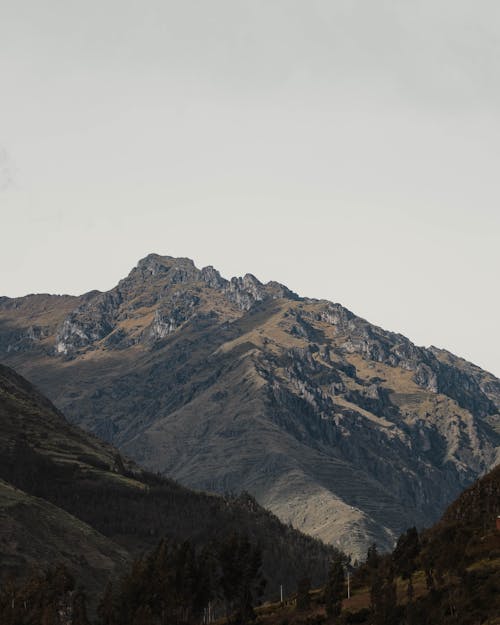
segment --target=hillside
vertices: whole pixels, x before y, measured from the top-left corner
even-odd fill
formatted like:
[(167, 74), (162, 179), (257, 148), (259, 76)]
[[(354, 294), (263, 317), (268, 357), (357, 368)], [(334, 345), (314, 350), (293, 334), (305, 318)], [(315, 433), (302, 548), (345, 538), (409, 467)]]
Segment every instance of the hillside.
[[(351, 573), (350, 582), (350, 598), (347, 598), (347, 587), (345, 578), (339, 588), (339, 614), (333, 621), (339, 625), (354, 623), (369, 625), (477, 625), (500, 625), (500, 530), (497, 526), (497, 520), (500, 516), (500, 467), (497, 467), (464, 491), (447, 509), (442, 517), (434, 526), (420, 534), (413, 528), (402, 534), (393, 553), (382, 556), (373, 551), (367, 561)], [(297, 609), (295, 595), (283, 606), (276, 602), (262, 607), (259, 611), (260, 623), (264, 625), (278, 625), (286, 621), (292, 625), (303, 625), (313, 622), (319, 625), (332, 622), (326, 613), (327, 587), (321, 587), (310, 593), (310, 606), (303, 610)]]
[(105, 583), (119, 574), (130, 562), (130, 554), (125, 550), (70, 514), (40, 498), (33, 497), (0, 480), (0, 578), (19, 575), (46, 568), (57, 562), (64, 564), (91, 592), (100, 591)]
[(188, 539), (200, 547), (234, 532), (243, 532), (263, 548), (263, 571), (269, 581), (268, 593), (274, 597), (280, 582), (292, 587), (305, 571), (319, 582), (323, 578), (332, 549), (280, 523), (278, 519), (260, 507), (250, 496), (222, 497), (193, 492), (171, 481), (145, 472), (121, 457), (114, 448), (66, 421), (62, 414), (30, 384), (12, 370), (0, 364), (0, 575), (26, 574), (32, 565), (47, 566), (60, 561), (91, 590), (101, 591), (105, 582), (123, 573), (134, 558), (153, 548), (164, 536), (180, 541)]
[(72, 421), (110, 442), (143, 466), (171, 477), (190, 487), (222, 493), (248, 491), (264, 506), (293, 526), (360, 556), (372, 541), (390, 549), (399, 534), (411, 525), (429, 526), (461, 491), (498, 462), (500, 439), (500, 380), (442, 349), (417, 347), (402, 335), (387, 332), (354, 315), (338, 303), (301, 298), (279, 283), (262, 284), (252, 275), (226, 280), (212, 267), (197, 269), (189, 259), (149, 255), (109, 292), (94, 291), (80, 297), (37, 295), (14, 299), (0, 298), (0, 359), (33, 380)]

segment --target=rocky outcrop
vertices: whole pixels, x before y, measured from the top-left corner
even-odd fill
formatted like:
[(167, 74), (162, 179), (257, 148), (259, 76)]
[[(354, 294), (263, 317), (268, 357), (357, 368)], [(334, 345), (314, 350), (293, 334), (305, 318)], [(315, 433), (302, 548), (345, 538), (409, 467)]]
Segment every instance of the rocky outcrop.
[[(176, 259), (152, 254), (141, 260), (125, 279), (121, 280), (115, 288), (106, 293), (93, 292), (86, 295), (83, 302), (65, 318), (56, 333), (54, 350), (56, 354), (72, 358), (88, 349), (93, 349), (103, 341), (99, 347), (110, 348), (127, 347), (143, 341), (149, 342), (163, 339), (176, 331), (187, 321), (196, 315), (200, 304), (205, 303), (204, 310), (210, 308), (212, 295), (226, 304), (234, 305), (236, 313), (249, 311), (255, 304), (266, 300), (286, 297), (292, 299), (298, 297), (283, 286), (275, 282), (264, 285), (250, 274), (227, 281), (211, 266), (198, 270), (190, 259)], [(142, 327), (140, 333), (134, 332), (133, 321), (141, 318), (143, 309), (154, 309), (154, 318), (146, 330)], [(197, 293), (203, 290), (203, 286), (208, 288), (203, 302)], [(132, 332), (123, 330), (126, 325)], [(134, 330), (139, 330), (140, 322)]]

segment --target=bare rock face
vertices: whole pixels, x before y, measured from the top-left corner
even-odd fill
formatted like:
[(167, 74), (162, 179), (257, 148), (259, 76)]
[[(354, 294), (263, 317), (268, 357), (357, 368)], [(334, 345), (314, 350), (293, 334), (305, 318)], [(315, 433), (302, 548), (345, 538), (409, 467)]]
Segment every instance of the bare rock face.
[(198, 270), (190, 260), (149, 255), (108, 293), (92, 292), (78, 298), (43, 296), (0, 300), (0, 358), (33, 379), (72, 420), (113, 443), (148, 468), (174, 477), (190, 487), (221, 492), (247, 490), (284, 520), (359, 556), (373, 540), (386, 549), (407, 526), (431, 524), (462, 489), (498, 462), (500, 438), (500, 380), (442, 349), (417, 347), (405, 337), (374, 326), (336, 303), (300, 298), (278, 282), (263, 284), (252, 275), (226, 280), (211, 266)]
[[(201, 301), (199, 294), (205, 286), (217, 293), (217, 297), (227, 305), (233, 304), (238, 311), (248, 311), (258, 301), (295, 295), (277, 283), (263, 285), (251, 274), (227, 281), (211, 266), (198, 271), (190, 259), (176, 259), (152, 254), (139, 262), (136, 268), (110, 292), (102, 293), (96, 291), (83, 296), (83, 300), (64, 320), (57, 330), (54, 349), (56, 354), (72, 358), (88, 349), (99, 349), (103, 340), (106, 347), (128, 347), (139, 342), (164, 339), (197, 315), (197, 308)], [(154, 317), (148, 327), (144, 329), (144, 320), (154, 308)], [(132, 330), (123, 332), (125, 323)], [(205, 302), (205, 311), (209, 306), (210, 302)], [(137, 334), (139, 328), (144, 331)], [(32, 327), (28, 332), (34, 333)]]

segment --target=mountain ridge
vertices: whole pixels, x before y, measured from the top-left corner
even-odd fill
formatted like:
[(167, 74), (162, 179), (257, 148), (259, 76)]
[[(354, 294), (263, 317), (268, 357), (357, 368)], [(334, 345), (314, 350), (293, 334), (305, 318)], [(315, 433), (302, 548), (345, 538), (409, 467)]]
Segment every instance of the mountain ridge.
[(339, 304), (299, 296), (276, 282), (261, 283), (252, 275), (226, 280), (211, 266), (198, 270), (191, 260), (153, 255), (146, 256), (113, 290), (60, 300), (40, 295), (28, 300), (0, 300), (0, 358), (32, 378), (72, 420), (117, 445), (145, 467), (175, 477), (188, 486), (220, 492), (248, 490), (285, 521), (360, 556), (372, 539), (389, 549), (396, 536), (412, 524), (430, 525), (457, 493), (498, 462), (500, 441), (500, 380), (444, 350), (417, 347), (401, 334), (388, 332), (360, 318)]

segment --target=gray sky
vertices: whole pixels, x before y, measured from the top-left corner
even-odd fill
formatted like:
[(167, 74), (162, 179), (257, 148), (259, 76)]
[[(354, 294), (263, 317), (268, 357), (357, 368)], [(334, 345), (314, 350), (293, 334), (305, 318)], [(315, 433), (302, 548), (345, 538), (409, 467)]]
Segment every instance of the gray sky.
[(109, 289), (149, 252), (193, 257), (198, 266), (213, 264), (226, 276), (251, 272), (264, 281), (276, 278), (301, 294), (338, 301), (372, 322), (405, 334), (418, 344), (443, 346), (500, 375), (499, 334), (500, 3), (495, 0), (264, 0), (141, 0), (0, 0), (0, 209), (2, 236), (0, 251), (0, 294), (15, 296), (33, 292), (80, 293), (94, 288)]

